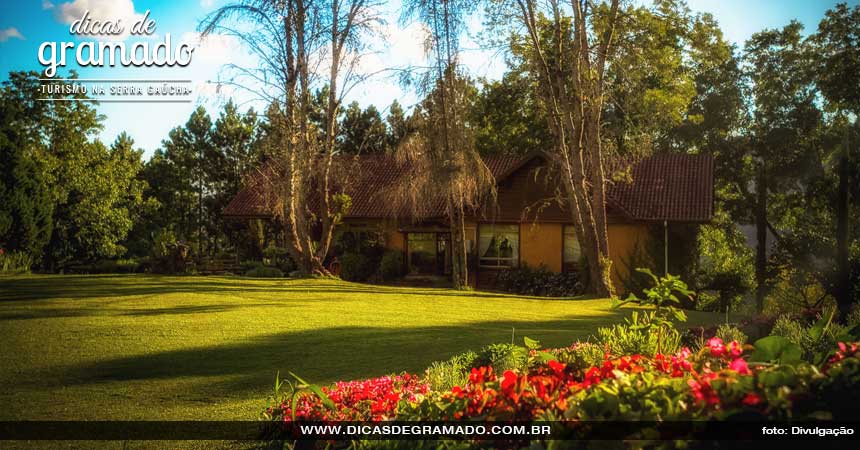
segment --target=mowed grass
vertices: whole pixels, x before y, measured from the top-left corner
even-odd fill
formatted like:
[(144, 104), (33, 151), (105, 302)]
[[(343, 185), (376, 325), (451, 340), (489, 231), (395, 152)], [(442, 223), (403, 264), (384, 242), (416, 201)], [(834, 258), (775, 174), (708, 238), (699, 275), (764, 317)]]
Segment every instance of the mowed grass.
[[(618, 322), (630, 310), (612, 311), (608, 299), (546, 299), (441, 289), (370, 286), (331, 280), (262, 280), (232, 277), (90, 276), (42, 276), (0, 277), (0, 405), (0, 420), (230, 420), (235, 419), (256, 420), (270, 395), (275, 375), (293, 372), (310, 381), (320, 383), (382, 375), (400, 371), (421, 372), (433, 361), (490, 343), (511, 341), (513, 327), (518, 343), (526, 335), (550, 346), (563, 346), (592, 334), (600, 326)], [(690, 313), (690, 325), (719, 321), (718, 314)]]

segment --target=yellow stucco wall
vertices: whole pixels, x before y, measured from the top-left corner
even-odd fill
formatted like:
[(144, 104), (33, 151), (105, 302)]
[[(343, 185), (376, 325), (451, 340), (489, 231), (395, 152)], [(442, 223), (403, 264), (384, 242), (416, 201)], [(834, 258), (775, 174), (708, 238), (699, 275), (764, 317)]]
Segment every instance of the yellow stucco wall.
[(610, 258), (612, 261), (612, 277), (613, 283), (619, 293), (623, 292), (623, 284), (622, 280), (629, 276), (629, 269), (627, 265), (631, 256), (638, 245), (644, 250), (645, 246), (650, 238), (647, 225), (643, 224), (610, 224), (608, 227), (608, 236), (610, 251)]
[[(558, 223), (529, 223), (520, 223), (520, 262), (535, 267), (542, 265), (553, 271), (558, 272), (562, 271), (562, 253), (563, 225)], [(623, 291), (623, 279), (630, 275), (627, 264), (637, 245), (644, 248), (650, 238), (647, 224), (609, 224), (608, 231), (613, 284), (619, 292)], [(399, 231), (398, 224), (393, 220), (363, 221), (364, 226), (372, 226), (383, 231), (386, 237), (386, 248), (402, 251), (406, 248), (405, 234)], [(466, 238), (477, 245), (477, 224), (473, 222), (466, 222)]]
[(520, 223), (520, 261), (530, 266), (537, 267), (543, 264), (552, 271), (558, 272), (562, 271), (562, 225), (554, 223)]

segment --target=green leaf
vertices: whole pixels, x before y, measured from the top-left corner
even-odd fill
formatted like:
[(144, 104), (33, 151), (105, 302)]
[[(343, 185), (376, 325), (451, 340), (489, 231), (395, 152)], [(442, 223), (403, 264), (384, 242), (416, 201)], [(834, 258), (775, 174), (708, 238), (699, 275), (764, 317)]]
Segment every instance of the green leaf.
[(860, 340), (860, 324), (858, 324), (844, 332), (837, 340), (844, 342), (854, 342)]
[(524, 337), (524, 344), (527, 349), (536, 349), (540, 348), (540, 344), (539, 341), (532, 339), (528, 337)]
[(557, 360), (556, 356), (549, 352), (543, 351), (538, 353), (538, 355), (539, 359), (543, 362), (547, 362)]
[(655, 285), (659, 284), (659, 280), (657, 276), (648, 268), (637, 268), (636, 271), (650, 276), (652, 279)]
[(826, 331), (829, 327), (833, 317), (835, 313), (835, 309), (831, 310), (831, 314), (827, 318), (823, 317), (818, 320), (815, 325), (810, 328), (808, 332), (809, 336), (812, 338), (813, 342), (819, 342), (824, 335)]
[(676, 321), (685, 322), (687, 319), (686, 313), (682, 310), (678, 309), (674, 309), (673, 311), (672, 309), (672, 314)]
[(776, 362), (784, 364), (793, 364), (801, 362), (802, 358), (802, 349), (797, 345), (780, 336), (769, 336), (756, 341), (754, 345), (755, 349), (749, 361), (758, 362)]
[(304, 385), (316, 395), (319, 397), (323, 405), (329, 410), (333, 411), (337, 408), (334, 403), (322, 390), (319, 386), (308, 383), (290, 371), (290, 375), (294, 377), (298, 382)]

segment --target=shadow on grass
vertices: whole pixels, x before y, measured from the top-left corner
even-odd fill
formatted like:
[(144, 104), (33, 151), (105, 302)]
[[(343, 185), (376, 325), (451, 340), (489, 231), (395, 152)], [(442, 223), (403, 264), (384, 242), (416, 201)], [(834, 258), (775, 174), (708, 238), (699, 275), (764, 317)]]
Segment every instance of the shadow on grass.
[(619, 321), (624, 311), (597, 317), (580, 317), (540, 322), (496, 321), (477, 322), (463, 326), (444, 326), (400, 328), (362, 327), (335, 327), (267, 335), (240, 342), (211, 346), (168, 351), (145, 355), (115, 358), (64, 368), (50, 375), (64, 383), (83, 385), (114, 381), (138, 381), (180, 379), (190, 377), (204, 377), (206, 385), (217, 385), (219, 390), (241, 394), (268, 388), (277, 372), (285, 374), (291, 371), (312, 382), (328, 383), (341, 379), (354, 379), (404, 371), (421, 373), (433, 360), (444, 360), (457, 353), (492, 343), (510, 342), (512, 326), (516, 329), (517, 343), (526, 335), (539, 339), (547, 346), (565, 346), (578, 339), (585, 339), (599, 326)]

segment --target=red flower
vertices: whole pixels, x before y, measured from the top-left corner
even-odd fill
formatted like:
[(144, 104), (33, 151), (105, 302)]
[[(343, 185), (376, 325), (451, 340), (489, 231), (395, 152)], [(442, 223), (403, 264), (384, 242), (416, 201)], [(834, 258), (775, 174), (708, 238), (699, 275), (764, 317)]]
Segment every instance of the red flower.
[(751, 392), (746, 394), (742, 400), (742, 404), (749, 406), (754, 406), (760, 403), (762, 401), (761, 400), (760, 396), (753, 392)]
[(516, 373), (510, 370), (504, 372), (502, 381), (501, 382), (501, 388), (506, 392), (511, 391), (516, 384), (518, 379), (518, 377)]
[(451, 391), (454, 396), (458, 398), (463, 398), (464, 394), (462, 388), (459, 386), (454, 386)]
[(484, 366), (479, 368), (472, 368), (470, 375), (469, 380), (471, 384), (481, 384), (485, 382), (495, 380), (492, 367), (488, 367)]
[(713, 405), (718, 405), (720, 401), (718, 396), (711, 386), (708, 380), (703, 380), (700, 382), (693, 379), (688, 379), (688, 385), (690, 386), (692, 394), (696, 400), (710, 406)]
[(600, 373), (600, 369), (596, 367), (591, 367), (586, 373), (584, 379), (582, 383), (583, 387), (587, 387), (591, 385), (599, 383), (601, 379)]
[(566, 366), (566, 364), (553, 360), (552, 360), (548, 362), (548, 365), (552, 370), (555, 375), (561, 377), (564, 373)]

